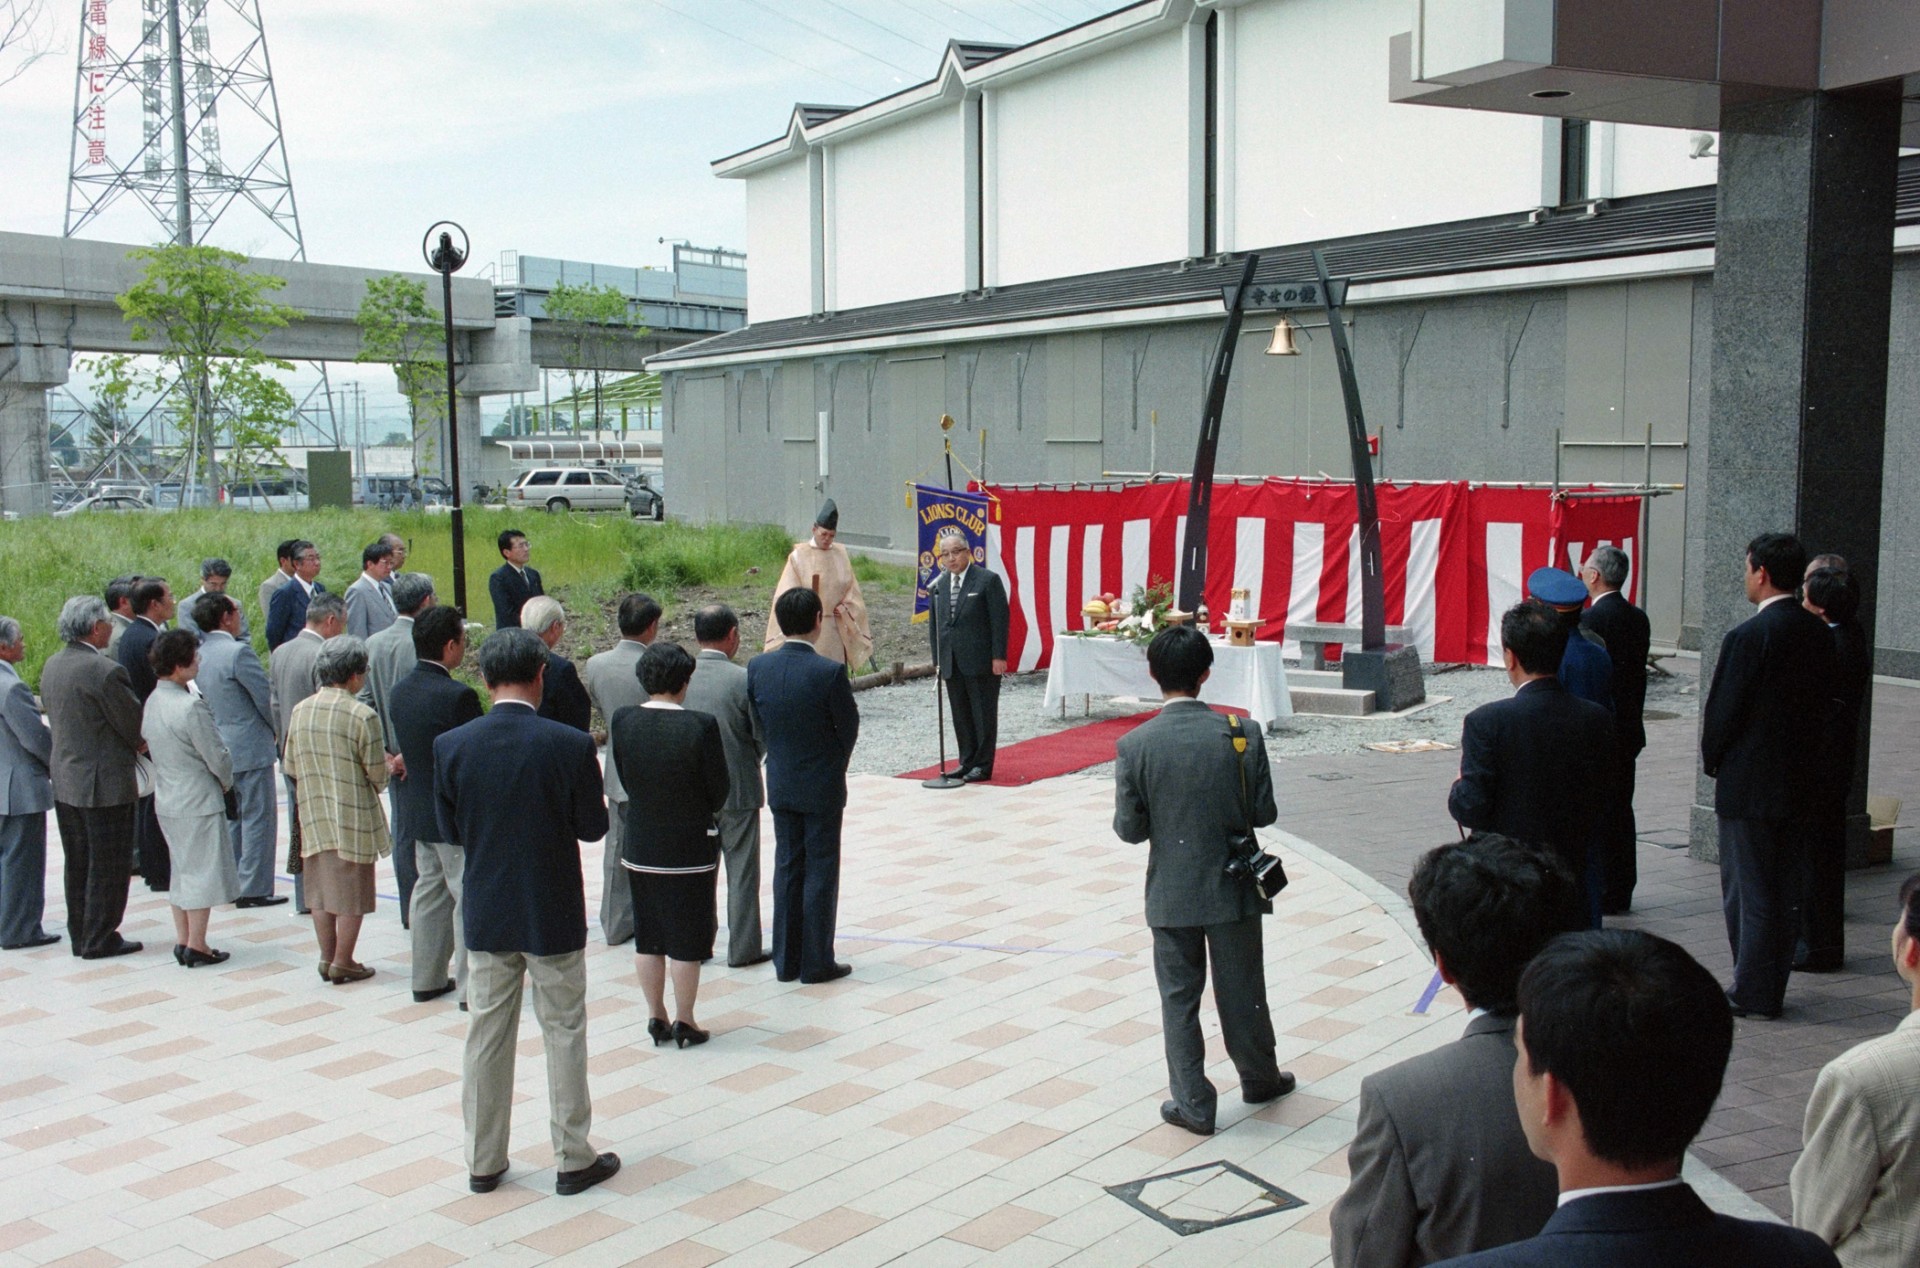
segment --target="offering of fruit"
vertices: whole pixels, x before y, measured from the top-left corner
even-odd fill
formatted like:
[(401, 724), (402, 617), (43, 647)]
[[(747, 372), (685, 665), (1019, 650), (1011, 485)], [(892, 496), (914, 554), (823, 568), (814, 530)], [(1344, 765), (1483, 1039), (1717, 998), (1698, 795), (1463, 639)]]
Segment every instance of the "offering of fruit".
[(1089, 616), (1106, 617), (1110, 612), (1110, 606), (1108, 602), (1100, 598), (1094, 598), (1088, 600), (1083, 606), (1082, 613)]

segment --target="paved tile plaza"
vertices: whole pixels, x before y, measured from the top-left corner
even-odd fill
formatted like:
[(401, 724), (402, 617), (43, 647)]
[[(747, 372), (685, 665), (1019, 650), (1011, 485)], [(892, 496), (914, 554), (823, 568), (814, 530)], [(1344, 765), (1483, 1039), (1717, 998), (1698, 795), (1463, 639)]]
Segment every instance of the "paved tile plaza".
[[(0, 959), (0, 1262), (96, 1264), (648, 1263), (833, 1264), (1314, 1264), (1326, 1258), (1327, 1205), (1341, 1191), (1360, 1078), (1459, 1033), (1460, 1002), (1448, 991), (1415, 1013), (1431, 973), (1397, 897), (1407, 861), (1446, 831), (1442, 797), (1451, 757), (1292, 758), (1280, 767), (1282, 825), (1345, 856), (1290, 843), (1291, 886), (1268, 930), (1267, 962), (1283, 1062), (1302, 1076), (1299, 1093), (1255, 1112), (1241, 1106), (1209, 1017), (1222, 1132), (1205, 1141), (1157, 1123), (1165, 1076), (1140, 897), (1142, 853), (1110, 835), (1111, 782), (1099, 776), (935, 794), (904, 780), (857, 776), (847, 823), (841, 949), (855, 977), (818, 988), (778, 985), (767, 967), (707, 972), (700, 1013), (716, 1038), (701, 1050), (653, 1049), (628, 953), (592, 944), (588, 969), (595, 1145), (622, 1153), (623, 1173), (585, 1196), (555, 1198), (539, 1032), (524, 1018), (511, 1177), (491, 1196), (465, 1190), (458, 1079), (464, 1020), (447, 1002), (411, 1002), (405, 941), (390, 901), (368, 922), (361, 957), (380, 972), (366, 984), (330, 988), (316, 979), (310, 928), (285, 909), (217, 913), (213, 941), (235, 954), (217, 970), (174, 967), (165, 901), (138, 888), (125, 930), (150, 948), (129, 960), (82, 964), (63, 945)], [(1728, 1094), (1698, 1154), (1776, 1209), (1812, 1070), (1840, 1047), (1892, 1025), (1879, 916), (1855, 923), (1849, 975), (1796, 981), (1786, 1021), (1743, 1024)], [(1228, 1161), (1304, 1205), (1183, 1237), (1107, 1191), (1107, 1186)], [(1724, 968), (1713, 868), (1647, 849), (1636, 923), (1689, 940), (1713, 967)], [(1144, 1194), (1176, 1217), (1213, 1220), (1274, 1205), (1233, 1177), (1197, 1171)], [(1913, 692), (1881, 688), (1876, 730), (1890, 760), (1912, 781)], [(1670, 830), (1676, 779), (1643, 766), (1643, 834)], [(1728, 1210), (1757, 1210), (1733, 1185), (1703, 1176), (1710, 1198)], [(1856, 900), (1891, 883), (1884, 869), (1854, 878)], [(50, 873), (50, 926), (59, 928), (57, 871)]]

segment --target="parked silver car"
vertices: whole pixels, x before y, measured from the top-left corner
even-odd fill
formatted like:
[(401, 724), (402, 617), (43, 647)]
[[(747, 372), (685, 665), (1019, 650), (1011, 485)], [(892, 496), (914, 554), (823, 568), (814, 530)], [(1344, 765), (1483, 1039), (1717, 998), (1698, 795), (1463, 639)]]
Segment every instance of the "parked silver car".
[(573, 510), (628, 510), (628, 486), (615, 473), (602, 468), (580, 467), (540, 467), (522, 472), (507, 489), (506, 506), (516, 509), (544, 509), (550, 512)]

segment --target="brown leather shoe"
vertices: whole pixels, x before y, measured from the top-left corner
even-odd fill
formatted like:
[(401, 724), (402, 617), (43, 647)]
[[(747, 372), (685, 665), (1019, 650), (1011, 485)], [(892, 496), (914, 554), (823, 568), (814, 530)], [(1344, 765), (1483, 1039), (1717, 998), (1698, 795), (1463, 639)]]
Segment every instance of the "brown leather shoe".
[(375, 971), (372, 967), (354, 962), (345, 966), (330, 964), (325, 971), (326, 980), (333, 985), (362, 981), (374, 976)]

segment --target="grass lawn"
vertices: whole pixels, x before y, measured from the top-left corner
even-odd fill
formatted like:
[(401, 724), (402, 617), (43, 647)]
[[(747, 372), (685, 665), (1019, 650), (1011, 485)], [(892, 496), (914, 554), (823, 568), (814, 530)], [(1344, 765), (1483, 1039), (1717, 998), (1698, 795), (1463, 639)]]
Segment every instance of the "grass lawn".
[[(55, 624), (63, 602), (73, 594), (100, 594), (112, 577), (130, 572), (165, 577), (179, 597), (199, 589), (199, 562), (212, 555), (228, 559), (234, 570), (231, 590), (246, 607), (258, 650), (264, 654), (264, 616), (256, 605), (257, 586), (273, 568), (276, 543), (297, 535), (314, 541), (322, 554), (321, 582), (341, 593), (360, 572), (360, 551), (383, 531), (394, 531), (411, 542), (406, 569), (432, 574), (441, 602), (453, 602), (450, 522), (446, 513), (320, 510), (260, 513), (208, 508), (164, 513), (97, 514), (0, 523), (0, 613), (20, 620), (27, 637), (24, 677), (37, 684), (41, 664), (58, 646)], [(583, 646), (606, 647), (616, 636), (608, 606), (629, 590), (644, 589), (662, 601), (672, 617), (685, 594), (733, 590), (762, 611), (792, 542), (781, 529), (772, 526), (651, 524), (609, 514), (554, 515), (468, 509), (464, 517), (468, 617), (491, 624), (486, 578), (500, 563), (496, 535), (508, 526), (524, 530), (532, 546), (532, 565), (569, 612), (569, 651)], [(911, 605), (912, 570), (859, 559), (856, 566), (872, 607)]]

